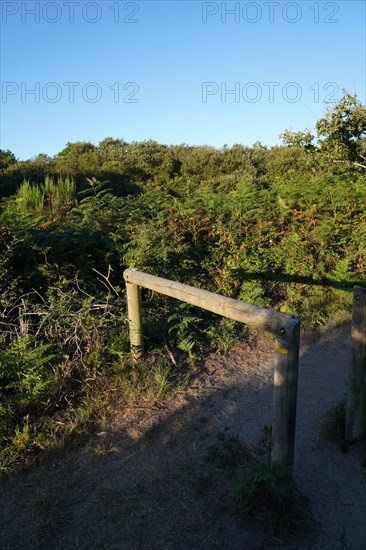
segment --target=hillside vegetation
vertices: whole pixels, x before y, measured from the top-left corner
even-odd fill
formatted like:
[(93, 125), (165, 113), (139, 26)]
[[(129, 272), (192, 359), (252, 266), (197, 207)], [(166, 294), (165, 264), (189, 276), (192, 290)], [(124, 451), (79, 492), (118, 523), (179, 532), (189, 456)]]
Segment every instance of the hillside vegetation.
[(304, 329), (313, 329), (327, 323), (337, 324), (350, 316), (353, 284), (366, 284), (366, 108), (348, 93), (317, 122), (317, 139), (308, 132), (283, 132), (283, 146), (273, 147), (236, 145), (219, 149), (203, 146), (165, 146), (152, 141), (127, 144), (121, 139), (106, 138), (97, 146), (90, 143), (70, 143), (53, 159), (42, 154), (30, 161), (18, 162), (11, 151), (1, 151), (0, 283), (0, 469), (6, 472), (43, 451), (64, 444), (94, 422), (103, 423), (108, 403), (120, 395), (149, 395), (160, 400), (170, 387), (186, 384), (195, 361), (207, 349), (225, 352), (234, 342), (248, 337), (246, 327), (147, 292), (143, 295), (147, 358), (139, 365), (130, 363), (123, 271), (128, 266), (262, 306), (302, 316)]

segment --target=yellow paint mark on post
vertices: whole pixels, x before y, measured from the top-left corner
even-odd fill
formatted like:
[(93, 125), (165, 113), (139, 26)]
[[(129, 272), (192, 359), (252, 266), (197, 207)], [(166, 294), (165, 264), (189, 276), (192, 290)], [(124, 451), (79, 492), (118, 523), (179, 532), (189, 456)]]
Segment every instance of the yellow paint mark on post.
[(288, 354), (288, 349), (286, 348), (280, 347), (282, 346), (275, 345), (275, 350), (280, 353), (283, 354)]

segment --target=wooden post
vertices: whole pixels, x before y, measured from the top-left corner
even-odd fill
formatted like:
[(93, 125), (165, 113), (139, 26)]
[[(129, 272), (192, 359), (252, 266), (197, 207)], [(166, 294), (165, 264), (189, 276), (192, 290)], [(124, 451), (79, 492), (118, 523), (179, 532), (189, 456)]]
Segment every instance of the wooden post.
[(366, 435), (366, 288), (355, 286), (354, 291), (352, 319), (351, 344), (351, 358), (346, 409), (346, 438), (348, 442), (352, 442)]
[(300, 319), (219, 295), (187, 285), (158, 277), (132, 269), (127, 269), (124, 273), (124, 278), (126, 282), (131, 340), (131, 347), (134, 354), (141, 355), (142, 349), (141, 319), (137, 288), (140, 286), (202, 308), (220, 315), (270, 332), (276, 337), (275, 348), (276, 357), (274, 379), (274, 407), (273, 442), (271, 458), (272, 466), (289, 466), (293, 468), (296, 419), (297, 389), (300, 330)]
[(272, 446), (271, 459), (272, 467), (277, 466), (289, 466), (293, 469), (296, 420), (297, 391), (300, 331), (300, 319), (297, 319), (297, 326), (290, 341), (276, 337), (275, 344), (274, 398), (274, 410), (272, 434)]
[(140, 297), (139, 286), (132, 283), (126, 282), (127, 304), (131, 351), (134, 360), (138, 359), (142, 356), (143, 350), (143, 343), (142, 326)]

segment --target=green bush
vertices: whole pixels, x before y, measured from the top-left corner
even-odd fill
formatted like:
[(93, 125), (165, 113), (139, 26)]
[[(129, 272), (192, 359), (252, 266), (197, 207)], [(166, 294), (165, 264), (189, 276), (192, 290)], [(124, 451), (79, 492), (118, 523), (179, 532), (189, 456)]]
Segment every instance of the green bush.
[[(144, 333), (152, 374), (148, 376), (141, 365), (136, 370), (130, 366), (124, 287), (122, 273), (127, 266), (255, 304), (302, 316), (305, 329), (346, 319), (351, 309), (353, 284), (366, 284), (366, 178), (358, 170), (332, 170), (316, 149), (299, 150), (300, 145), (269, 150), (259, 144), (251, 148), (238, 146), (220, 151), (208, 147), (162, 146), (152, 141), (134, 145), (110, 138), (96, 147), (89, 143), (69, 144), (57, 158), (17, 163), (2, 168), (2, 178), (23, 174), (16, 193), (1, 201), (0, 222), (0, 430), (0, 454), (4, 469), (28, 450), (45, 448), (92, 419), (99, 402), (94, 392), (99, 385), (116, 384), (117, 379), (130, 389), (135, 384), (143, 391), (162, 396), (172, 382), (169, 361), (190, 363), (212, 349), (225, 354), (234, 343), (247, 338), (247, 327), (143, 290)], [(110, 183), (98, 179), (104, 168), (120, 176), (128, 196), (116, 196)], [(38, 169), (35, 179), (27, 178), (27, 170)], [(77, 177), (83, 180), (82, 190), (77, 185)], [(57, 168), (64, 176), (56, 178)]]

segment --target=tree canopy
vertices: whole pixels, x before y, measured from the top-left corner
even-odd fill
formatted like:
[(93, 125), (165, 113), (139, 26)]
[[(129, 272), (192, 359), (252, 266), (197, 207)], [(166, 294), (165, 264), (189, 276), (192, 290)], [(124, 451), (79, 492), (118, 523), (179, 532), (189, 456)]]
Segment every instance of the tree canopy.
[(334, 162), (348, 163), (361, 168), (366, 169), (365, 145), (366, 131), (366, 108), (356, 97), (345, 91), (343, 96), (337, 104), (326, 111), (325, 116), (317, 121), (316, 127), (321, 149), (328, 154)]
[(120, 138), (106, 137), (97, 145), (90, 142), (69, 142), (54, 158), (41, 154), (30, 160), (18, 162), (11, 151), (0, 151), (0, 196), (12, 195), (25, 178), (39, 184), (47, 177), (73, 177), (79, 189), (87, 186), (88, 179), (95, 177), (101, 181), (109, 181), (111, 187), (117, 195), (136, 194), (151, 189), (163, 189), (174, 194), (181, 194), (198, 185), (213, 187), (221, 186), (229, 189), (243, 179), (260, 188), (266, 187), (279, 178), (291, 178), (300, 173), (309, 176), (322, 175), (363, 173), (366, 168), (366, 108), (356, 96), (345, 92), (337, 104), (329, 107), (322, 118), (317, 121), (315, 130), (296, 131), (286, 130), (281, 134), (283, 146), (268, 147), (258, 143), (250, 147), (240, 144), (220, 149), (206, 145), (194, 146), (182, 144), (168, 146), (152, 140), (129, 143)]

